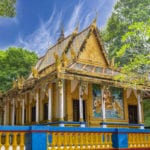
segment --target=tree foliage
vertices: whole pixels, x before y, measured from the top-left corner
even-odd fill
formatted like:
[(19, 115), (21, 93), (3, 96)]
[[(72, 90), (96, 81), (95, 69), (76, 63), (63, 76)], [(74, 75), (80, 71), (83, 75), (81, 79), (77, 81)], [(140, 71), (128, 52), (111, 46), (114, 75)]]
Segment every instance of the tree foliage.
[(14, 17), (16, 13), (15, 9), (16, 10), (15, 8), (16, 0), (0, 0), (0, 16), (9, 17)]
[(103, 33), (106, 44), (107, 50), (108, 48), (110, 58), (111, 58), (115, 57), (117, 63), (116, 66), (118, 67), (122, 67), (122, 69), (121, 69), (123, 73), (116, 77), (117, 79), (124, 80), (128, 82), (129, 82), (135, 86), (137, 84), (145, 84), (146, 81), (147, 83), (148, 78), (148, 74), (150, 67), (150, 18), (149, 20), (150, 12), (150, 5), (149, 0), (142, 0), (144, 1), (136, 0), (119, 0), (116, 4), (114, 11), (108, 22), (106, 29)]
[(124, 76), (120, 75), (119, 78), (122, 77), (122, 80), (125, 80), (133, 84), (146, 84), (147, 81), (148, 83), (148, 74), (150, 71), (150, 20), (146, 22), (136, 22), (129, 26), (128, 32), (122, 36), (122, 41), (123, 45), (122, 46), (116, 53), (116, 57), (121, 58), (121, 61), (127, 63), (122, 64), (122, 71), (124, 74)]
[[(118, 0), (114, 8), (114, 10), (109, 20), (108, 21), (107, 26), (104, 32), (103, 31), (103, 36), (106, 46), (107, 50), (108, 48), (110, 58), (115, 57), (117, 52), (121, 48), (124, 43), (122, 40), (122, 36), (128, 32), (129, 28), (129, 26), (136, 23), (137, 22), (142, 22), (146, 23), (149, 19), (150, 13), (150, 4), (149, 0)], [(119, 60), (121, 63), (125, 63), (126, 61), (127, 60), (122, 61), (122, 58), (117, 58), (116, 62), (117, 61)], [(134, 40), (133, 38), (132, 40)]]
[(31, 52), (27, 50), (20, 48), (11, 47), (4, 51), (0, 51), (0, 89), (1, 91), (5, 91), (11, 88), (12, 85), (12, 81), (16, 79), (17, 77), (22, 76), (26, 78), (28, 77), (30, 71), (32, 66), (36, 63), (37, 59), (37, 55), (33, 52)]

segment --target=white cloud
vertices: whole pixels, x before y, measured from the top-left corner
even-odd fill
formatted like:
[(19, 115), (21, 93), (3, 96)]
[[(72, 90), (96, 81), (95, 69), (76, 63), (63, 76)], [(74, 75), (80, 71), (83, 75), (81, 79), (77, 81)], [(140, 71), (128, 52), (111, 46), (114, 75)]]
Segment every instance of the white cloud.
[(32, 33), (26, 37), (24, 39), (24, 37), (20, 35), (17, 40), (16, 43), (17, 46), (20, 46), (27, 49), (35, 51), (39, 56), (43, 55), (48, 47), (53, 44), (57, 35), (57, 33), (60, 27), (62, 15), (62, 13), (56, 14), (56, 9), (54, 9), (51, 15), (48, 20), (44, 22), (42, 19), (40, 22), (40, 26)]
[[(55, 7), (48, 20), (44, 21), (41, 18), (39, 27), (32, 33), (26, 37), (24, 37), (20, 35), (16, 43), (17, 46), (20, 46), (30, 50), (36, 51), (40, 56), (44, 54), (49, 46), (54, 44), (56, 41), (60, 33), (60, 31), (61, 23), (65, 24), (65, 28), (64, 26), (65, 31), (65, 35), (69, 35), (75, 28), (78, 23), (80, 24), (80, 30), (84, 29), (85, 28), (91, 23), (94, 18), (96, 14), (96, 11), (101, 12), (103, 6), (106, 1), (104, 0), (100, 0), (90, 1), (80, 0), (78, 4), (73, 7), (71, 14), (69, 11), (70, 17), (68, 20), (64, 17), (66, 17), (66, 13), (68, 13), (68, 10), (63, 10), (63, 12), (60, 11), (60, 9), (58, 14), (58, 9)], [(101, 16), (101, 14), (99, 14), (99, 24), (101, 18), (104, 17), (106, 18), (106, 16)], [(62, 22), (62, 20), (65, 20), (65, 22)]]
[(75, 27), (79, 22), (79, 20), (80, 20), (83, 13), (82, 14), (84, 3), (84, 1), (81, 2), (81, 1), (77, 4), (79, 5), (76, 5), (73, 11), (71, 17), (70, 15), (70, 20), (68, 22), (66, 34), (70, 34), (70, 32), (72, 32)]

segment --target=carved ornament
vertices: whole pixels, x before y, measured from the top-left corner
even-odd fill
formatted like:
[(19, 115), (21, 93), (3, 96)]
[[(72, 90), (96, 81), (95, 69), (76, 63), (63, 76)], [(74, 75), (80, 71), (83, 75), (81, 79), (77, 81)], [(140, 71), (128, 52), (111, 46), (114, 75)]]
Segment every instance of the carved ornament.
[(33, 66), (31, 72), (32, 70), (32, 76), (35, 78), (39, 78), (39, 74), (37, 69), (34, 67)]

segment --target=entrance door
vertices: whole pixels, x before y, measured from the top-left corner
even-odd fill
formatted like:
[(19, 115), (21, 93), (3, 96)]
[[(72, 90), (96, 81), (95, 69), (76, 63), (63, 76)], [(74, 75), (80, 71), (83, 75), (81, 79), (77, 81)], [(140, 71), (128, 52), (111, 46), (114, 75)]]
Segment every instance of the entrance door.
[[(80, 121), (79, 118), (79, 100), (73, 100), (73, 121), (78, 121), (76, 122)], [(83, 120), (85, 121), (86, 116), (85, 115), (85, 101), (83, 101)]]
[(130, 105), (129, 104), (128, 109), (129, 123), (137, 124), (138, 122), (137, 108), (137, 106), (135, 105)]

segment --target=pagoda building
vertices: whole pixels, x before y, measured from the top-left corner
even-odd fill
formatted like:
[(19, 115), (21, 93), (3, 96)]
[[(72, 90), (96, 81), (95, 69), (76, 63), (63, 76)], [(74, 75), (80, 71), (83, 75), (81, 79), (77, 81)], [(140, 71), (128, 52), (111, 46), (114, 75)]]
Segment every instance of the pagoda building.
[(55, 45), (49, 48), (44, 56), (39, 59), (36, 65), (32, 69), (30, 76), (26, 80), (22, 77), (18, 78), (13, 84), (13, 87), (2, 96), (1, 101), (4, 109), (0, 109), (1, 120), (0, 121), (1, 125), (23, 125), (40, 124), (60, 126), (102, 127), (127, 127), (143, 128), (143, 121), (144, 123), (143, 115), (142, 94), (142, 90), (150, 90), (150, 87), (146, 86), (140, 85), (135, 88), (127, 88), (126, 83), (113, 79), (119, 72), (119, 70), (115, 69), (112, 63), (109, 61), (97, 28), (95, 19), (92, 24), (84, 30), (78, 33), (77, 29), (70, 35), (64, 38), (63, 30), (61, 36)]

